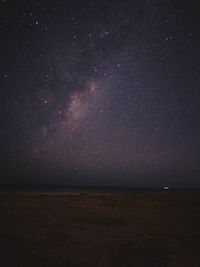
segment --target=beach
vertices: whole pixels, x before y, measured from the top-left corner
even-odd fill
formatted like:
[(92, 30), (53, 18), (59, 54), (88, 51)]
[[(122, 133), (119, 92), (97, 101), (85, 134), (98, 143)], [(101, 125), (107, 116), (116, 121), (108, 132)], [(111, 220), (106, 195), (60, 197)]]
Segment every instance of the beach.
[(200, 265), (200, 191), (169, 192), (160, 192), (140, 193), (131, 195), (121, 194), (46, 194), (0, 195), (0, 266), (18, 266), (22, 267), (29, 266), (117, 266), (123, 267), (128, 266), (162, 266), (183, 267), (190, 266), (195, 267)]

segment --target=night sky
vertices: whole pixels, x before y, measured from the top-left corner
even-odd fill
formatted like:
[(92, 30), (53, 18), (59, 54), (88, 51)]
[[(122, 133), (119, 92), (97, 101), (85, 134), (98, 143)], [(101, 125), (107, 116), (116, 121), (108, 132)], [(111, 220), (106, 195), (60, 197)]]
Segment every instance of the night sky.
[(0, 183), (44, 183), (137, 186), (200, 186), (200, 166), (199, 162), (200, 144), (200, 125), (199, 121), (200, 109), (200, 36), (198, 7), (191, 1), (162, 0), (76, 1), (47, 1), (0, 0), (0, 7), (0, 144), (1, 170)]

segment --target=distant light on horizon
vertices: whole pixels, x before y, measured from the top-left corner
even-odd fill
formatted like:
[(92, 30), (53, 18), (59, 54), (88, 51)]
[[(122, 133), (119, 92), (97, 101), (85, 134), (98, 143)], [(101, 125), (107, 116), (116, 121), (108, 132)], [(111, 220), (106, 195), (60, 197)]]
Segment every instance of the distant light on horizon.
[(167, 186), (164, 186), (163, 188), (164, 190), (168, 190), (171, 189)]

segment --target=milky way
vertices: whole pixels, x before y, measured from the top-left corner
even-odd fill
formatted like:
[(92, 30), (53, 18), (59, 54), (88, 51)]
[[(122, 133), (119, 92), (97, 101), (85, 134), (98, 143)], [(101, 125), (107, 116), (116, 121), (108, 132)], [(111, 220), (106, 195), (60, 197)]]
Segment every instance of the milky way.
[(35, 1), (31, 4), (24, 1), (1, 1), (0, 32), (2, 37), (1, 46), (1, 102), (0, 111), (1, 123), (0, 136), (2, 169), (17, 182), (21, 180), (17, 177), (19, 173), (25, 182), (40, 182), (81, 184), (148, 185), (152, 186), (197, 184), (200, 171), (198, 162), (199, 154), (199, 83), (200, 56), (199, 51), (200, 38), (198, 26), (199, 17), (194, 4), (189, 4), (185, 1), (104, 1)]

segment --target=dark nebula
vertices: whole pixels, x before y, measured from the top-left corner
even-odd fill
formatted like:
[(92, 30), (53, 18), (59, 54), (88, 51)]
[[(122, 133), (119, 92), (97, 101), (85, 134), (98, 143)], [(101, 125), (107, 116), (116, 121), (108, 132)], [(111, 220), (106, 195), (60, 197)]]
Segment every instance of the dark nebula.
[(199, 175), (200, 171), (199, 157), (200, 147), (199, 139), (200, 135), (199, 113), (200, 87), (200, 38), (198, 9), (195, 2), (174, 0), (112, 1), (49, 1), (1, 0), (0, 5), (0, 84), (0, 109), (1, 183), (46, 183), (145, 186), (184, 186), (192, 187), (200, 185)]

